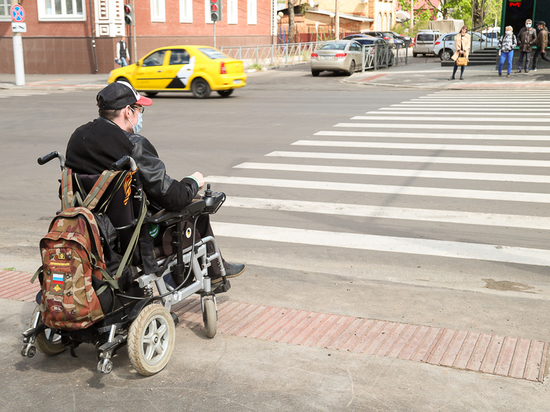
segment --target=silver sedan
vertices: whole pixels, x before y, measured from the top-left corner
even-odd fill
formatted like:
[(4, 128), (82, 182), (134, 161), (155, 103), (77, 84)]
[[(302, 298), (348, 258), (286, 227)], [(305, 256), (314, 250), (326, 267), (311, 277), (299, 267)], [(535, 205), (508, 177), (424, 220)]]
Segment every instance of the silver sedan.
[(337, 40), (325, 42), (311, 54), (311, 72), (313, 76), (318, 76), (321, 71), (331, 71), (336, 72), (343, 71), (350, 75), (361, 68), (362, 58), (362, 46), (358, 42), (351, 40)]

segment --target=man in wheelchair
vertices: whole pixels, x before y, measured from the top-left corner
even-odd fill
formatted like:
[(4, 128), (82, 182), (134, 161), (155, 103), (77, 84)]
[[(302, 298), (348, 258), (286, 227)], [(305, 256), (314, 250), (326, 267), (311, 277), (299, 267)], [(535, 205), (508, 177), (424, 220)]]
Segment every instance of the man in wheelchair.
[[(66, 158), (66, 167), (71, 168), (76, 174), (93, 175), (100, 174), (115, 162), (127, 155), (135, 160), (139, 176), (153, 213), (161, 209), (173, 212), (180, 212), (191, 203), (205, 183), (203, 175), (198, 171), (179, 181), (170, 177), (166, 172), (165, 165), (160, 159), (156, 150), (149, 140), (140, 134), (145, 106), (152, 106), (152, 100), (140, 95), (128, 82), (118, 81), (109, 85), (99, 92), (96, 98), (100, 116), (93, 121), (81, 126), (74, 131), (67, 145)], [(198, 217), (195, 228), (201, 238), (213, 235), (209, 220), (209, 215), (203, 214)], [(218, 265), (212, 264), (208, 270), (214, 292), (221, 292), (222, 276)], [(245, 265), (229, 263), (222, 259), (227, 278), (238, 277), (245, 269)]]

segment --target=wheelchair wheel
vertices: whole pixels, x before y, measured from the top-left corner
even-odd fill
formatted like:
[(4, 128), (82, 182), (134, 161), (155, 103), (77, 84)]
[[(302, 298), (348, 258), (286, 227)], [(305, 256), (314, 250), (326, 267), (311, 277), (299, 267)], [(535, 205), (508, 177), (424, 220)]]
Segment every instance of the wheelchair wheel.
[(217, 329), (217, 314), (216, 307), (214, 301), (210, 299), (204, 298), (203, 301), (203, 308), (202, 306), (203, 314), (203, 321), (205, 326), (206, 334), (208, 338), (212, 338), (216, 335)]
[(175, 337), (175, 326), (170, 312), (164, 307), (158, 304), (152, 304), (143, 308), (137, 317), (130, 326), (128, 337), (128, 354), (132, 365), (140, 375), (151, 376), (161, 371), (167, 364), (171, 356), (173, 350)]
[[(55, 355), (64, 351), (65, 347), (62, 342), (62, 339), (60, 335), (56, 334), (54, 330), (48, 328), (36, 336), (35, 345), (38, 350), (42, 353), (47, 356)], [(37, 313), (40, 313), (40, 309), (39, 305), (36, 305), (31, 318), (30, 325), (32, 328), (34, 319)]]

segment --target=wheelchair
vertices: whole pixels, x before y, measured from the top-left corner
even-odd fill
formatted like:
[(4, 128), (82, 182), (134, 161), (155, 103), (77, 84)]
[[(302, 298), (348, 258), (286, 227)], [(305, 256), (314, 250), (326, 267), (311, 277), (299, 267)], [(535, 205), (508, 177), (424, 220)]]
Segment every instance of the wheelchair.
[[(220, 192), (213, 193), (208, 185), (204, 195), (193, 202), (180, 212), (153, 211), (140, 184), (135, 161), (127, 155), (111, 166), (110, 170), (122, 172), (119, 181), (131, 182), (130, 188), (112, 184), (99, 199), (100, 206), (111, 219), (117, 235), (117, 246), (128, 260), (126, 270), (130, 277), (129, 285), (124, 288), (111, 290), (112, 299), (103, 319), (84, 329), (76, 330), (52, 329), (43, 323), (39, 304), (35, 309), (30, 320), (30, 328), (23, 333), (22, 356), (32, 358), (37, 350), (48, 356), (59, 354), (69, 348), (74, 357), (76, 347), (83, 343), (95, 345), (98, 361), (96, 370), (107, 375), (113, 368), (112, 358), (121, 347), (126, 346), (131, 365), (141, 375), (150, 376), (159, 372), (167, 365), (173, 350), (178, 317), (170, 308), (195, 294), (199, 294), (206, 337), (214, 338), (217, 328), (217, 316), (216, 293), (227, 291), (230, 287), (216, 240), (213, 236), (200, 237), (194, 228), (200, 215), (215, 214), (225, 200), (225, 194)], [(82, 199), (90, 185), (85, 179), (92, 181), (98, 176), (79, 176), (74, 183), (74, 197)], [(207, 269), (212, 265), (218, 265), (222, 280), (214, 292)], [(54, 159), (59, 159), (61, 169), (65, 174), (65, 158), (58, 152), (53, 152), (38, 159), (38, 163), (42, 165)], [(140, 241), (152, 247), (154, 252), (147, 257), (140, 245)], [(119, 198), (131, 198), (121, 214)], [(151, 243), (151, 232), (158, 234)], [(137, 238), (136, 233), (140, 238), (132, 245), (132, 240)], [(62, 209), (67, 206), (62, 198)], [(40, 291), (36, 303), (40, 303)], [(151, 265), (151, 255), (154, 259)]]

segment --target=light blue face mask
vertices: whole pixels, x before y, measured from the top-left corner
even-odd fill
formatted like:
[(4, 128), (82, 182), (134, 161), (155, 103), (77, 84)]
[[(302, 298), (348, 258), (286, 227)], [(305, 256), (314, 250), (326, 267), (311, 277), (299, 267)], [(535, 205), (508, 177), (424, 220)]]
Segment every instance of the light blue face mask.
[[(127, 120), (131, 123), (132, 127), (134, 133), (137, 134), (142, 130), (143, 120), (143, 116), (141, 112), (139, 112), (138, 115), (138, 121), (135, 126), (129, 119)], [(130, 108), (134, 113), (135, 111), (134, 109), (130, 107)]]

